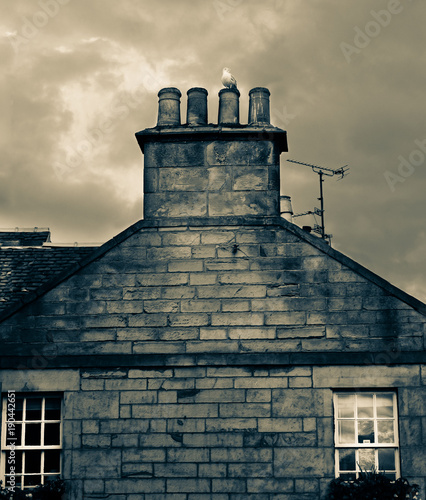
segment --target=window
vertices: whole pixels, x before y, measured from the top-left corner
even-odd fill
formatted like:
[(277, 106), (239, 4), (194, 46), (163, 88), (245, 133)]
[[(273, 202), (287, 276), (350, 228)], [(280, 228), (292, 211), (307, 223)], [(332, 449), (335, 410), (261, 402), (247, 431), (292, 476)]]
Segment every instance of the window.
[(379, 471), (384, 473), (392, 479), (399, 477), (398, 429), (396, 393), (390, 392), (339, 392), (334, 395), (335, 427), (335, 463), (336, 477), (341, 477), (348, 480), (352, 480), (358, 477), (360, 471)]
[(3, 400), (1, 450), (2, 448), (1, 465), (1, 475), (3, 479), (3, 483), (6, 487), (14, 481), (16, 486), (22, 488), (30, 488), (60, 477), (61, 469), (61, 442), (62, 438), (61, 419), (61, 398), (57, 395), (22, 395), (9, 392)]

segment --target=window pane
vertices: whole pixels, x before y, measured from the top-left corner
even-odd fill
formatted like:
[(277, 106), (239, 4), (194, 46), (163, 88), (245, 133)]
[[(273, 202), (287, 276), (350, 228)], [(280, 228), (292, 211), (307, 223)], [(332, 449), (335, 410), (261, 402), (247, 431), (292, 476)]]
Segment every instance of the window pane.
[(25, 454), (24, 458), (25, 464), (25, 468), (24, 473), (39, 473), (41, 468), (41, 451), (36, 450), (32, 450), (30, 451), (26, 451)]
[[(21, 488), (22, 480), (22, 476), (15, 476), (15, 488)], [(9, 486), (10, 484), (10, 480), (9, 476), (6, 476), (5, 480), (6, 486)]]
[(15, 405), (15, 417), (14, 417), (16, 421), (22, 421), (23, 417), (23, 399), (18, 399), (17, 397)]
[(338, 418), (354, 418), (355, 404), (355, 395), (338, 395)]
[(33, 476), (25, 476), (24, 479), (24, 486), (27, 487), (32, 486), (36, 486), (41, 484), (41, 477), (40, 475), (37, 475)]
[(378, 467), (380, 471), (388, 470), (391, 471), (395, 470), (395, 450), (393, 449), (379, 449), (378, 452), (378, 460), (379, 462)]
[(377, 417), (380, 418), (393, 417), (393, 394), (382, 394), (376, 396)]
[(373, 418), (373, 395), (368, 394), (366, 395), (358, 395), (357, 399), (358, 413), (358, 418)]
[(394, 420), (380, 420), (377, 422), (378, 430), (378, 443), (395, 443), (394, 434)]
[(44, 472), (47, 473), (51, 473), (60, 472), (60, 450), (51, 450), (45, 452), (44, 461)]
[(375, 450), (373, 449), (359, 449), (359, 464), (360, 470), (365, 471), (370, 471), (374, 469), (375, 469)]
[(61, 402), (60, 398), (46, 398), (45, 403), (45, 420), (60, 420), (60, 412)]
[(339, 443), (355, 443), (355, 422), (352, 420), (342, 420), (338, 422), (338, 429)]
[(15, 438), (16, 436), (15, 446), (21, 446), (22, 440), (22, 424), (16, 424), (15, 429)]
[(21, 442), (21, 440), (22, 424), (15, 424), (11, 426), (9, 424), (7, 425), (6, 436), (6, 441), (7, 445), (15, 444), (13, 445), (18, 446), (19, 446)]
[(355, 471), (356, 467), (355, 450), (353, 449), (346, 450), (343, 449), (339, 450), (339, 467), (340, 471)]
[(372, 420), (361, 420), (359, 421), (358, 422), (358, 442), (361, 443), (374, 443), (374, 421)]
[(15, 456), (11, 455), (10, 450), (6, 450), (5, 469), (5, 473), (9, 475), (12, 471), (11, 472), (11, 467), (14, 467), (16, 473), (21, 473), (22, 471), (22, 452), (18, 451), (15, 451)]
[(31, 446), (40, 445), (41, 443), (41, 425), (42, 424), (39, 423), (35, 424), (26, 424), (25, 427), (25, 438), (24, 445), (27, 446)]
[(26, 401), (26, 420), (41, 420), (41, 416), (42, 400), (41, 398), (28, 398)]
[(53, 423), (49, 424), (45, 424), (44, 443), (44, 445), (59, 445), (60, 443), (60, 424), (58, 423)]

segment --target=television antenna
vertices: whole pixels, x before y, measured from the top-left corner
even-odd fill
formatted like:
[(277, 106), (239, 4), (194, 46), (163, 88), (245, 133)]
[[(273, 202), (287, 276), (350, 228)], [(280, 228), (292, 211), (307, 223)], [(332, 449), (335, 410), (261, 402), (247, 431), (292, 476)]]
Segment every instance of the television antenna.
[(346, 175), (348, 175), (349, 166), (345, 165), (335, 170), (328, 168), (319, 166), (290, 159), (286, 161), (293, 163), (311, 167), (312, 171), (318, 174), (319, 178), (319, 188), (320, 196), (318, 199), (320, 202), (320, 208), (314, 208), (314, 211), (310, 211), (294, 215), (294, 217), (310, 214), (319, 215), (321, 218), (321, 225), (315, 224), (313, 230), (315, 232), (320, 235), (321, 238), (325, 240), (328, 239), (330, 243), (332, 235), (325, 233), (324, 208), (324, 197), (323, 188), (324, 176), (328, 176), (331, 177), (337, 175), (340, 177), (336, 180), (341, 180)]

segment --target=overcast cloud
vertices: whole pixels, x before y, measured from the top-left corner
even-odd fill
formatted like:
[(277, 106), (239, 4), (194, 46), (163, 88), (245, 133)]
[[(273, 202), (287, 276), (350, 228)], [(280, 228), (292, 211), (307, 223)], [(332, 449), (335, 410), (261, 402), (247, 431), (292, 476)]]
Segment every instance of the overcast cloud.
[[(142, 217), (142, 157), (133, 133), (156, 124), (157, 91), (166, 86), (177, 86), (185, 97), (187, 89), (199, 85), (209, 91), (209, 122), (217, 122), (217, 101), (222, 66), (230, 66), (240, 85), (242, 122), (247, 120), (248, 90), (261, 85), (271, 90), (272, 123), (288, 131), (290, 153), (282, 156), (282, 193), (292, 196), (294, 212), (304, 212), (318, 205), (318, 177), (308, 168), (286, 162), (287, 157), (335, 169), (349, 163), (350, 175), (339, 182), (329, 178), (325, 182), (326, 231), (333, 234), (333, 246), (416, 297), (426, 301), (426, 229), (425, 225), (426, 105), (426, 7), (418, 0), (359, 1), (323, 0), (163, 0), (159, 1), (129, 0), (0, 0), (2, 9), (0, 24), (0, 100), (1, 112), (0, 227), (51, 227), (53, 242), (104, 242)], [(312, 218), (297, 218), (299, 224), (313, 224)]]

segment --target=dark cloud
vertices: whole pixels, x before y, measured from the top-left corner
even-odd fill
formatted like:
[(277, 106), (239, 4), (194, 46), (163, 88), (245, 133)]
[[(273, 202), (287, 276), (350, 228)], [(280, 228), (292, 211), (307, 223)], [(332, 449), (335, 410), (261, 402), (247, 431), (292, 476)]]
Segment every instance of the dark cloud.
[[(349, 5), (339, 0), (310, 0), (306, 2), (241, 0), (125, 1), (95, 0), (7, 2), (0, 24), (0, 57), (3, 71), (0, 77), (1, 134), (0, 226), (38, 225), (51, 226), (54, 241), (104, 241), (139, 218), (142, 210), (142, 158), (133, 133), (156, 124), (157, 90), (173, 84), (183, 92), (182, 114), (184, 118), (186, 90), (197, 85), (209, 90), (209, 121), (216, 122), (221, 67), (231, 67), (241, 89), (241, 121), (247, 121), (248, 90), (258, 85), (270, 88), (272, 123), (288, 130), (290, 153), (282, 157), (282, 194), (291, 194), (296, 213), (318, 206), (318, 177), (307, 167), (292, 165), (284, 160), (292, 158), (333, 168), (349, 163), (351, 175), (339, 182), (326, 179), (326, 231), (334, 234), (333, 245), (403, 289), (426, 300), (426, 229), (424, 225), (426, 161), (421, 161), (419, 142), (426, 141), (424, 88), (426, 64), (425, 12), (420, 3), (408, 0), (371, 2), (360, 0)], [(307, 216), (296, 221), (307, 225), (314, 221)], [(397, 14), (389, 12), (389, 5), (399, 5)]]

